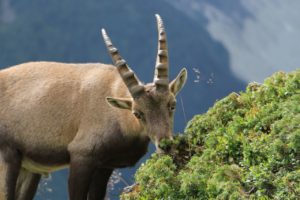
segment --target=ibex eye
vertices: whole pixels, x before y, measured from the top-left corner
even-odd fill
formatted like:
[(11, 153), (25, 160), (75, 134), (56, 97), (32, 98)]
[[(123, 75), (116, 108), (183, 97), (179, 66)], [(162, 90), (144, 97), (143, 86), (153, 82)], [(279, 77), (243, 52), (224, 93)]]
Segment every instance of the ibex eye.
[(134, 114), (136, 118), (141, 119), (142, 119), (142, 113), (137, 111), (134, 111), (133, 114)]
[(173, 102), (169, 104), (169, 109), (170, 111), (174, 111), (176, 108), (176, 103)]

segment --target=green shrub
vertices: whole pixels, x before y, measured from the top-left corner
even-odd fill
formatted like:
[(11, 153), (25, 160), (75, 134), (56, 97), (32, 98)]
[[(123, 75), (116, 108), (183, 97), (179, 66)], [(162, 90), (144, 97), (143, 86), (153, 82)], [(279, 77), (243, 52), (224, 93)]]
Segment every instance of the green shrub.
[(121, 198), (126, 200), (131, 199), (141, 199), (145, 200), (160, 199), (276, 199), (299, 199), (300, 193), (300, 70), (290, 73), (279, 72), (265, 80), (263, 84), (253, 83), (249, 84), (245, 92), (231, 94), (218, 102), (204, 114), (195, 116), (188, 124), (184, 134), (177, 135), (174, 141), (164, 141), (160, 146), (166, 151), (165, 155), (153, 155), (136, 173), (137, 190), (130, 193), (123, 194)]

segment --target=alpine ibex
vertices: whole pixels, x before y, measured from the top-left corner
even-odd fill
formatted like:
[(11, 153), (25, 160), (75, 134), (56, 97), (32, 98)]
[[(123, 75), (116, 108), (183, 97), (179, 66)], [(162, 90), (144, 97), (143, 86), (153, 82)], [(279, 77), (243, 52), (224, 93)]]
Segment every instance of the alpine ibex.
[(70, 167), (68, 183), (70, 200), (104, 199), (108, 180), (114, 168), (120, 168), (133, 165), (146, 153), (148, 144), (150, 140), (157, 146), (162, 138), (172, 138), (173, 117), (176, 103), (175, 97), (185, 83), (187, 76), (187, 72), (184, 68), (173, 81), (169, 82), (168, 75), (168, 55), (166, 35), (163, 23), (159, 15), (156, 15), (159, 36), (158, 43), (158, 51), (153, 84), (142, 84), (120, 55), (103, 28), (102, 33), (107, 48), (111, 56), (115, 66), (104, 64), (70, 64), (50, 62), (32, 62), (18, 65), (0, 71), (0, 185), (2, 193), (1, 200), (32, 199), (36, 191), (38, 183), (42, 174), (49, 173), (66, 167)]

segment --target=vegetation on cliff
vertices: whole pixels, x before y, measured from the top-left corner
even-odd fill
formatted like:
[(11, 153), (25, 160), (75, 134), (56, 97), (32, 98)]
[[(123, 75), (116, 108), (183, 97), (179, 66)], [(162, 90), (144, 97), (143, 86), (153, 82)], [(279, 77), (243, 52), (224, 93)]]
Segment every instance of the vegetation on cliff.
[(279, 72), (265, 80), (263, 84), (250, 83), (245, 92), (231, 94), (218, 102), (204, 114), (195, 116), (188, 124), (184, 134), (177, 135), (174, 141), (165, 141), (160, 145), (168, 152), (163, 155), (153, 154), (151, 159), (141, 166), (135, 176), (137, 185), (132, 192), (122, 194), (122, 199), (126, 200), (137, 199), (149, 200), (156, 199), (299, 199), (300, 193), (300, 70), (290, 73)]

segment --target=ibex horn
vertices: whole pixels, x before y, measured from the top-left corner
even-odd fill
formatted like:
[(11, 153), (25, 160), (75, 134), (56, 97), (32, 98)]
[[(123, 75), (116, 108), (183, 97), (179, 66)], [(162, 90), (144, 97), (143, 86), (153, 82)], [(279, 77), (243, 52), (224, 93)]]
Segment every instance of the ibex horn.
[(161, 18), (157, 13), (156, 16), (158, 32), (158, 48), (156, 64), (155, 69), (154, 82), (156, 86), (156, 89), (162, 91), (168, 90), (169, 85), (168, 70), (169, 66), (168, 57), (167, 43), (166, 34), (163, 22)]
[(134, 72), (133, 72), (127, 64), (125, 60), (123, 59), (119, 53), (117, 48), (113, 46), (113, 45), (105, 30), (106, 29), (102, 29), (102, 35), (106, 46), (111, 56), (115, 66), (117, 67), (118, 71), (127, 87), (129, 90), (133, 98), (136, 98), (140, 96), (144, 91), (144, 87), (138, 79)]

